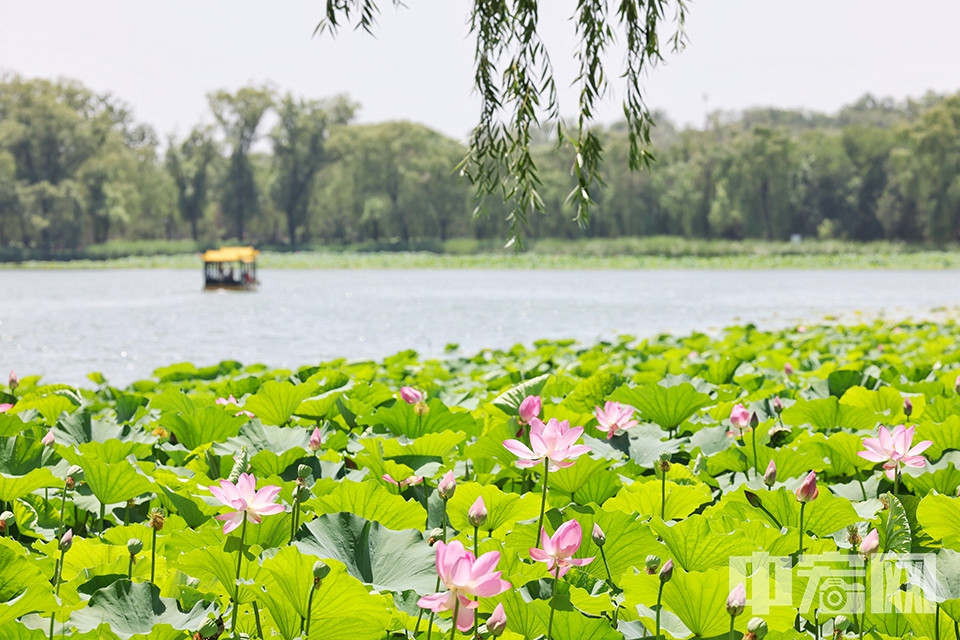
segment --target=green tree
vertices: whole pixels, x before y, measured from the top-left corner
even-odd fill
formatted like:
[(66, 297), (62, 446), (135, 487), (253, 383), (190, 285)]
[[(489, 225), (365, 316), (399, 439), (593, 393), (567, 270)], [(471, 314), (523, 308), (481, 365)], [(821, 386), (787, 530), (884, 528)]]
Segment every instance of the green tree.
[(211, 165), (218, 156), (217, 146), (209, 127), (197, 126), (178, 146), (171, 136), (166, 155), (166, 163), (167, 169), (176, 186), (177, 194), (177, 208), (182, 219), (190, 223), (192, 239), (198, 241), (198, 222), (203, 217), (209, 197)]

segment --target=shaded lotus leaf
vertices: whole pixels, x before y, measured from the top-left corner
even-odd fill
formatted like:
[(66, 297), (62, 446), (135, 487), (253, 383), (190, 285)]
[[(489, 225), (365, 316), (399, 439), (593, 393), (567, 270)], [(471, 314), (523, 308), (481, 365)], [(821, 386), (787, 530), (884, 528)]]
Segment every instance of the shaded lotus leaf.
[(124, 640), (134, 635), (151, 633), (158, 625), (168, 625), (175, 630), (196, 630), (215, 609), (214, 605), (197, 604), (188, 612), (181, 611), (176, 600), (168, 598), (160, 598), (160, 588), (149, 582), (136, 583), (123, 579), (97, 591), (91, 596), (85, 608), (71, 614), (70, 623), (81, 632), (91, 631), (105, 625), (115, 634)]
[(420, 531), (411, 529), (395, 531), (350, 513), (336, 513), (321, 516), (300, 527), (295, 544), (303, 553), (325, 559), (333, 559), (342, 562), (351, 576), (378, 589), (398, 592), (413, 589), (422, 595), (434, 592), (436, 575), (433, 549), (426, 543)]

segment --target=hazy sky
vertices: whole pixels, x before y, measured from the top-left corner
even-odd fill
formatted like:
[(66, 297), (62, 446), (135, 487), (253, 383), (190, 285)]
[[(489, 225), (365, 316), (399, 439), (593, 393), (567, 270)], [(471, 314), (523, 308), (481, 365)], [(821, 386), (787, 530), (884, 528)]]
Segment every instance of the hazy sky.
[[(214, 89), (270, 80), (280, 90), (319, 98), (343, 92), (362, 103), (361, 122), (403, 119), (418, 121), (463, 139), (478, 116), (478, 99), (472, 92), (472, 46), (466, 22), (469, 0), (406, 0), (408, 8), (395, 9), (385, 0), (375, 40), (363, 33), (343, 32), (336, 38), (311, 36), (325, 1), (169, 0), (149, 2), (125, 0), (0, 0), (0, 69), (32, 76), (70, 76), (100, 91), (112, 92), (133, 106), (137, 117), (154, 125), (160, 133), (185, 132), (200, 119), (209, 120), (204, 95)], [(868, 92), (883, 96), (918, 96), (931, 89), (940, 92), (960, 91), (960, 3), (955, 0), (894, 1), (890, 0), (703, 0), (690, 3), (688, 48), (651, 73), (646, 83), (650, 106), (664, 109), (678, 123), (702, 125), (706, 111), (765, 105), (832, 111)], [(576, 112), (576, 89), (569, 86), (576, 74), (574, 30), (569, 18), (576, 0), (543, 0), (542, 28), (561, 88), (564, 115)], [(623, 50), (617, 47), (610, 55), (612, 90), (598, 116), (609, 123), (621, 115), (619, 77)]]

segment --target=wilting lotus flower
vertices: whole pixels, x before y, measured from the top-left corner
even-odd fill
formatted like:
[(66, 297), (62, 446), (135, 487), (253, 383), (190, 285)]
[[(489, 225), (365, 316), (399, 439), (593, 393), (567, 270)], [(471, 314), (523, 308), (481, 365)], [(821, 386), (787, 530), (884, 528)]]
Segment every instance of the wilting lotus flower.
[(547, 424), (536, 418), (530, 422), (530, 448), (518, 440), (510, 439), (503, 442), (505, 449), (518, 456), (517, 466), (521, 468), (533, 468), (545, 460), (549, 460), (549, 471), (555, 471), (561, 468), (572, 466), (577, 458), (591, 450), (588, 446), (575, 444), (584, 431), (582, 427), (569, 428), (569, 421), (559, 421), (552, 417)]
[(311, 435), (309, 439), (308, 446), (311, 451), (315, 452), (320, 450), (322, 446), (322, 436), (321, 432), (319, 428), (315, 428)]
[(598, 430), (605, 432), (608, 440), (621, 431), (625, 431), (639, 424), (638, 420), (632, 419), (635, 409), (628, 405), (621, 405), (620, 403), (609, 401), (605, 403), (603, 410), (599, 407), (595, 407), (595, 416), (598, 421)]
[(48, 447), (52, 446), (55, 442), (55, 436), (53, 431), (51, 428), (41, 440), (41, 445)]
[(280, 486), (270, 485), (255, 491), (256, 480), (252, 474), (245, 473), (240, 475), (236, 485), (226, 480), (221, 480), (219, 486), (213, 486), (207, 487), (215, 498), (225, 505), (234, 509), (234, 512), (216, 516), (217, 520), (225, 521), (222, 533), (227, 534), (237, 528), (243, 522), (244, 516), (253, 523), (260, 523), (263, 516), (277, 514), (284, 511), (283, 505), (274, 503), (280, 491)]
[(796, 497), (799, 502), (803, 503), (807, 503), (817, 498), (818, 495), (817, 480), (815, 471), (811, 471), (805, 478), (796, 491)]
[(477, 558), (457, 540), (447, 544), (442, 541), (437, 541), (434, 546), (436, 553), (436, 570), (447, 591), (424, 596), (419, 599), (418, 606), (437, 612), (457, 609), (456, 627), (462, 631), (466, 631), (472, 627), (474, 619), (474, 610), (480, 605), (470, 597), (491, 597), (502, 593), (511, 587), (510, 583), (500, 579), (501, 572), (494, 570), (500, 558), (499, 551), (491, 551)]
[(911, 448), (915, 427), (906, 428), (902, 425), (897, 425), (892, 434), (883, 426), (879, 427), (879, 438), (865, 438), (863, 443), (867, 450), (858, 452), (859, 456), (872, 462), (884, 462), (883, 467), (888, 478), (893, 481), (902, 466), (921, 468), (925, 467), (925, 458), (920, 454), (934, 443), (928, 440), (921, 442)]
[(448, 471), (441, 479), (438, 484), (438, 492), (441, 498), (445, 500), (452, 498), (455, 493), (457, 485), (453, 471)]
[(861, 542), (858, 550), (860, 555), (865, 559), (869, 559), (879, 548), (879, 538), (877, 529), (873, 529)]
[(742, 613), (746, 605), (746, 591), (743, 583), (739, 583), (729, 594), (726, 603), (726, 610), (732, 617), (736, 617)]
[(571, 566), (584, 566), (593, 561), (594, 557), (577, 559), (572, 557), (578, 550), (582, 541), (582, 532), (579, 522), (574, 519), (563, 524), (557, 529), (552, 537), (548, 536), (545, 529), (541, 529), (541, 543), (542, 549), (533, 548), (529, 549), (531, 557), (536, 561), (547, 563), (548, 570), (552, 576), (559, 566), (559, 576), (565, 575)]
[(534, 419), (538, 418), (542, 409), (542, 402), (540, 396), (526, 396), (518, 407), (519, 421), (524, 424), (529, 423)]
[(8, 403), (4, 403), (0, 404), (0, 413), (6, 412), (7, 411), (13, 407), (15, 405)]
[(411, 387), (402, 387), (400, 391), (401, 398), (407, 403), (412, 405), (421, 402), (425, 399), (425, 393)]
[(381, 477), (386, 481), (398, 487), (402, 490), (408, 487), (417, 485), (423, 482), (423, 477), (415, 475), (414, 476), (410, 476), (400, 481), (398, 481), (388, 474), (385, 474)]
[(488, 631), (495, 637), (499, 637), (503, 632), (506, 629), (507, 619), (502, 603), (497, 605), (493, 612), (488, 619), (486, 623)]
[[(750, 412), (741, 404), (736, 404), (731, 411), (730, 418), (731, 425), (738, 431), (739, 435), (742, 435), (743, 431), (750, 425)], [(728, 435), (735, 435), (731, 432), (728, 432)]]

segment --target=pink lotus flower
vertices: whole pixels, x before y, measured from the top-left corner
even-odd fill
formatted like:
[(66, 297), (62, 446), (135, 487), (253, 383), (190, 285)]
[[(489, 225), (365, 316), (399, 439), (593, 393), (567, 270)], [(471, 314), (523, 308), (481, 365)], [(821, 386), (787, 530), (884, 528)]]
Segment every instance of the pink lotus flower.
[(500, 557), (499, 551), (491, 551), (477, 558), (457, 540), (447, 544), (442, 541), (437, 541), (434, 546), (436, 553), (436, 569), (441, 581), (448, 590), (420, 597), (418, 606), (437, 612), (457, 609), (456, 627), (462, 631), (468, 631), (473, 625), (475, 610), (480, 605), (470, 597), (493, 597), (511, 588), (510, 583), (500, 579), (501, 571), (494, 571)]
[(401, 398), (407, 403), (412, 405), (424, 401), (425, 397), (426, 397), (424, 393), (411, 387), (401, 387), (400, 394)]
[(41, 444), (46, 447), (52, 446), (55, 442), (55, 436), (53, 431), (51, 428), (41, 440)]
[(322, 446), (322, 436), (321, 432), (319, 428), (315, 428), (310, 437), (309, 440), (308, 446), (311, 451), (315, 452), (320, 450)]
[(225, 521), (222, 533), (227, 534), (239, 527), (245, 517), (256, 525), (262, 521), (262, 516), (277, 514), (284, 511), (283, 505), (274, 503), (280, 491), (280, 486), (270, 485), (255, 491), (256, 479), (252, 474), (245, 473), (240, 475), (236, 485), (226, 480), (221, 480), (219, 486), (213, 486), (207, 487), (215, 498), (225, 505), (236, 511), (216, 516), (218, 520)]
[(493, 612), (488, 619), (486, 623), (488, 631), (495, 637), (500, 637), (506, 628), (507, 622), (507, 618), (502, 603), (497, 605)]
[(884, 425), (879, 427), (879, 438), (865, 438), (863, 443), (867, 450), (858, 452), (859, 456), (872, 462), (884, 462), (883, 467), (889, 480), (893, 480), (903, 466), (921, 468), (925, 467), (925, 458), (920, 454), (933, 444), (930, 440), (923, 441), (911, 447), (915, 429), (913, 426), (907, 428), (902, 425), (898, 425), (891, 434)]
[(398, 481), (388, 474), (385, 474), (381, 477), (386, 481), (398, 487), (402, 490), (410, 486), (414, 486), (422, 483), (424, 478), (416, 475), (408, 477), (400, 481)]
[(750, 425), (750, 412), (741, 404), (736, 404), (731, 411), (730, 418), (731, 425), (742, 435), (743, 431)]
[(796, 499), (802, 503), (807, 503), (817, 498), (818, 494), (816, 471), (811, 471), (805, 478), (797, 489), (796, 492)]
[(639, 424), (638, 420), (633, 419), (635, 409), (628, 405), (621, 405), (620, 403), (609, 401), (605, 403), (603, 410), (599, 407), (595, 407), (595, 416), (598, 421), (597, 429), (607, 434), (607, 439), (609, 440), (620, 431), (625, 431)]
[(579, 522), (574, 519), (563, 524), (557, 529), (552, 537), (548, 536), (545, 529), (541, 529), (541, 543), (542, 549), (533, 548), (529, 550), (531, 556), (535, 561), (547, 563), (548, 570), (552, 576), (559, 566), (559, 576), (565, 575), (571, 566), (584, 566), (593, 561), (594, 557), (576, 559), (572, 557), (580, 548), (582, 540), (582, 532)]
[(584, 431), (582, 427), (569, 428), (569, 421), (559, 421), (552, 417), (547, 424), (536, 418), (530, 422), (530, 448), (518, 440), (510, 439), (503, 442), (504, 448), (518, 456), (517, 466), (521, 468), (532, 468), (549, 459), (548, 471), (553, 471), (573, 465), (577, 458), (591, 450), (589, 446), (575, 444)]
[(449, 500), (455, 493), (457, 485), (453, 471), (448, 471), (441, 479), (438, 484), (438, 492), (442, 499)]
[(13, 407), (15, 405), (8, 403), (4, 403), (0, 404), (0, 413), (6, 412), (7, 411)]
[(786, 362), (783, 369), (785, 375), (789, 376), (793, 374), (794, 373), (794, 369), (790, 362)]
[(742, 613), (746, 605), (746, 590), (743, 583), (739, 583), (730, 593), (726, 601), (726, 610), (732, 617), (736, 617)]
[[(236, 406), (238, 403), (237, 399), (232, 395), (227, 398), (217, 398), (216, 403), (217, 405), (224, 406), (232, 405)], [(249, 418), (254, 418), (255, 416), (253, 413), (245, 410), (241, 410), (234, 414), (235, 416), (239, 416), (243, 415)]]
[(879, 548), (879, 538), (877, 529), (873, 529), (861, 542), (858, 550), (860, 555), (865, 559), (869, 559)]
[(518, 407), (519, 421), (524, 424), (531, 422), (533, 419), (538, 418), (542, 409), (542, 402), (540, 396), (526, 396)]

